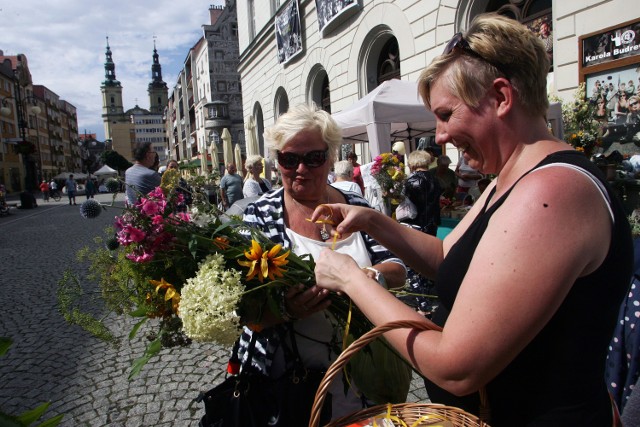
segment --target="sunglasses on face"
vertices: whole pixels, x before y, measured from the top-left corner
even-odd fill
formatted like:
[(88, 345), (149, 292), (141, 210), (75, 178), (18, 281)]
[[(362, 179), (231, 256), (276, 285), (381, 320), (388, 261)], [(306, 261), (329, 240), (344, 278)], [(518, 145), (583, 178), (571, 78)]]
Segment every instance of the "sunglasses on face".
[(634, 106), (638, 105), (638, 101), (633, 101), (629, 103), (630, 106)]
[(328, 154), (328, 150), (314, 150), (306, 153), (302, 155), (288, 152), (277, 152), (277, 158), (279, 165), (286, 169), (296, 169), (300, 163), (301, 163), (310, 168), (316, 168), (321, 166), (326, 162)]
[(473, 50), (463, 36), (462, 33), (456, 33), (444, 48), (443, 55), (447, 55), (451, 53), (456, 49), (458, 49), (463, 53), (465, 53), (482, 61), (494, 67), (495, 68), (506, 77), (509, 78), (509, 75), (502, 66), (485, 58)]

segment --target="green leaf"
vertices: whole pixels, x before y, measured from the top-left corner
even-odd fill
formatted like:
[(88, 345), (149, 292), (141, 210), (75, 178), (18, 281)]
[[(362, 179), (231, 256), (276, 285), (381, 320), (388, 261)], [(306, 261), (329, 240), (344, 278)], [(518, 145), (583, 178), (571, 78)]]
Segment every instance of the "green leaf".
[(5, 355), (8, 350), (12, 344), (12, 339), (7, 337), (0, 337), (0, 356)]
[(44, 413), (50, 405), (50, 402), (46, 402), (33, 409), (25, 412), (17, 417), (17, 419), (21, 424), (29, 425), (33, 423), (39, 419)]
[(136, 335), (141, 326), (147, 321), (147, 318), (145, 318), (136, 324), (134, 326), (129, 334), (129, 340), (133, 339)]
[(189, 250), (193, 258), (195, 259), (197, 258), (197, 254), (198, 244), (197, 236), (193, 235), (191, 239), (189, 240), (188, 244)]
[(47, 420), (37, 426), (38, 427), (54, 427), (59, 425), (62, 420), (65, 414), (61, 414)]
[(144, 355), (134, 361), (132, 365), (132, 369), (128, 377), (129, 380), (131, 380), (140, 373), (142, 369), (150, 359), (154, 356), (160, 351), (162, 347), (161, 340), (161, 335), (147, 346)]
[(134, 310), (130, 312), (129, 313), (130, 316), (135, 317), (146, 317), (147, 315), (147, 309), (144, 307), (139, 307)]

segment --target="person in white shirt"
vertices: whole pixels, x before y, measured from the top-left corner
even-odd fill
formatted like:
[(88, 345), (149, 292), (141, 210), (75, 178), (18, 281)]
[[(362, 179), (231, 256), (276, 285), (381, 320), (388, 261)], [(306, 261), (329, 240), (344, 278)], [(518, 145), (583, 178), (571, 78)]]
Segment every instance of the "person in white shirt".
[(264, 168), (263, 159), (261, 155), (252, 155), (247, 158), (245, 165), (247, 171), (247, 175), (243, 187), (243, 196), (246, 198), (261, 195), (271, 190), (272, 186), (268, 180), (260, 176), (263, 172)]
[(334, 166), (334, 170), (336, 178), (334, 182), (330, 184), (330, 185), (343, 191), (353, 192), (361, 196), (363, 196), (362, 192), (359, 185), (353, 181), (353, 176), (354, 168), (350, 161), (345, 160), (345, 161), (336, 162)]

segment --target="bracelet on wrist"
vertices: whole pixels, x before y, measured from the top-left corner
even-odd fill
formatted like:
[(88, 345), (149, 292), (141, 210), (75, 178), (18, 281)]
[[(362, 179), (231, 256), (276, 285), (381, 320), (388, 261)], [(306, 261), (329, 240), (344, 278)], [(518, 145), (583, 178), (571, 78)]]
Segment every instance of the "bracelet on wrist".
[(383, 274), (378, 270), (374, 268), (370, 267), (363, 267), (363, 270), (374, 272), (375, 276), (373, 279), (381, 285), (387, 288), (387, 284)]

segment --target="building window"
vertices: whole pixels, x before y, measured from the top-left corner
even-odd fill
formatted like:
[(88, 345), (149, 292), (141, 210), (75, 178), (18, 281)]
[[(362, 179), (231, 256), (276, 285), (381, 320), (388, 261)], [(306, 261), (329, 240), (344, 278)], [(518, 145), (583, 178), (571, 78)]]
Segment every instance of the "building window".
[(276, 93), (275, 105), (276, 117), (277, 118), (288, 111), (289, 105), (288, 97), (284, 88), (280, 87)]
[(248, 0), (248, 9), (249, 17), (248, 21), (249, 29), (248, 28), (249, 38), (251, 39), (255, 38), (256, 34), (255, 10), (255, 0)]
[(553, 71), (553, 30), (552, 7), (552, 0), (529, 0), (517, 2), (506, 0), (491, 0), (487, 5), (485, 12), (495, 12), (521, 22), (538, 35), (544, 44), (551, 63), (550, 71)]
[(329, 113), (331, 113), (331, 107), (330, 92), (328, 76), (326, 74), (325, 76), (322, 83), (322, 91), (321, 108), (325, 111)]
[(400, 59), (398, 43), (396, 38), (392, 37), (386, 42), (381, 51), (378, 61), (378, 85), (385, 81), (393, 79), (400, 79)]
[(220, 92), (226, 92), (227, 90), (227, 83), (224, 81), (218, 81), (216, 87), (217, 85), (217, 91)]

